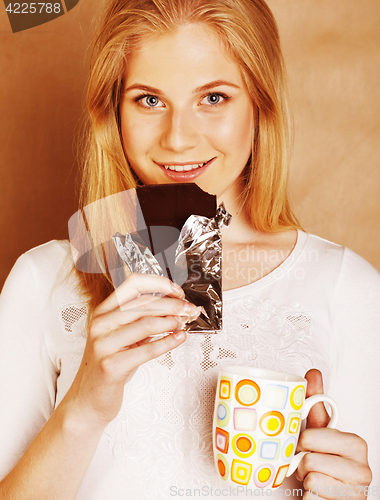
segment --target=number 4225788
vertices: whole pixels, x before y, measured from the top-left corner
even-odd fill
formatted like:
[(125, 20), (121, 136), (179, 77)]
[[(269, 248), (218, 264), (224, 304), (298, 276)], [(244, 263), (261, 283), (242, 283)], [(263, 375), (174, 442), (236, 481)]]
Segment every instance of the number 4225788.
[(28, 14), (41, 13), (45, 11), (48, 14), (53, 13), (57, 14), (61, 12), (61, 3), (31, 3), (29, 4), (25, 3), (19, 4), (21, 3), (9, 3), (7, 7), (6, 6), (6, 11), (13, 14)]

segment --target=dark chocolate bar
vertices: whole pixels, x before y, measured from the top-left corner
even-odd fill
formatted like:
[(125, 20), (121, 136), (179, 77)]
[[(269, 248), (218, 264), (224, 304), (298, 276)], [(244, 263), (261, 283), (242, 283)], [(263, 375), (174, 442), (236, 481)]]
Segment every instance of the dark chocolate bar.
[(147, 185), (136, 188), (140, 208), (137, 212), (137, 228), (146, 228), (137, 232), (154, 256), (159, 256), (160, 262), (165, 273), (169, 279), (174, 280), (171, 271), (174, 267), (175, 259), (175, 252), (182, 227), (191, 215), (198, 215), (210, 218), (215, 217), (217, 206), (216, 196), (207, 193), (194, 183), (167, 184)]
[[(209, 218), (215, 217), (217, 206), (216, 196), (204, 192), (199, 186), (194, 183), (178, 183), (174, 184), (145, 185), (136, 188), (136, 191), (142, 213), (137, 213), (137, 227), (164, 226), (176, 227), (180, 232), (186, 220), (192, 215), (200, 215)], [(144, 220), (141, 224), (141, 216)]]

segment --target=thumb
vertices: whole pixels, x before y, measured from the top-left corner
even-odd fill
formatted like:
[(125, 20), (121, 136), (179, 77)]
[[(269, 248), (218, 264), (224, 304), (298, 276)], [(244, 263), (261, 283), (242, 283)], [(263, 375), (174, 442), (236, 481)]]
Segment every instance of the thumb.
[[(307, 428), (313, 428), (326, 427), (330, 420), (330, 418), (324, 406), (323, 401), (315, 404), (311, 409), (307, 418)], [(307, 382), (306, 398), (316, 394), (324, 394), (323, 386), (323, 382), (322, 375), (320, 371), (316, 369), (311, 369), (306, 373), (305, 377), (308, 383)]]

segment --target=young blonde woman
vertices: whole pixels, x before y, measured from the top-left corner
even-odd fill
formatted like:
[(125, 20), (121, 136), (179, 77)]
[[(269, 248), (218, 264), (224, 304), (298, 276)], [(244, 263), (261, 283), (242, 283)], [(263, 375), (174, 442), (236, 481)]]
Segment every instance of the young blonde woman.
[[(336, 400), (340, 413), (339, 430), (327, 429), (328, 416), (323, 406), (313, 408), (297, 449), (308, 451), (295, 474), (281, 485), (291, 495), (294, 488), (317, 489), (322, 498), (376, 496), (380, 466), (377, 390), (379, 370), (376, 358), (380, 342), (380, 276), (366, 261), (347, 249), (303, 232), (291, 211), (286, 195), (289, 123), (283, 63), (275, 20), (263, 0), (117, 0), (107, 2), (96, 38), (88, 93), (89, 129), (82, 184), (81, 207), (141, 184), (194, 182), (223, 202), (233, 217), (230, 226), (223, 231), (224, 328), (218, 335), (187, 335), (181, 330), (182, 320), (199, 314), (195, 307), (184, 300), (182, 288), (163, 277), (131, 274), (115, 292), (110, 274), (82, 273), (73, 267), (69, 241), (52, 241), (27, 252), (17, 261), (5, 285), (0, 302), (0, 405), (0, 495), (2, 499), (111, 500), (196, 496), (197, 487), (207, 497), (218, 489), (224, 497), (238, 495), (219, 484), (213, 463), (211, 426), (217, 367), (228, 364), (253, 365), (308, 377), (308, 395), (325, 391)], [(145, 341), (150, 335), (175, 332), (152, 342)], [(101, 231), (104, 220), (92, 232)]]

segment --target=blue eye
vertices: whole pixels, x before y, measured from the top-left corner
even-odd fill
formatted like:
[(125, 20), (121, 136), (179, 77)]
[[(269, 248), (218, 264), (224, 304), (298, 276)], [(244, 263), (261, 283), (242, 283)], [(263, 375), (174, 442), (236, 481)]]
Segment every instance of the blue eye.
[(204, 97), (206, 98), (203, 99), (206, 99), (206, 104), (208, 104), (212, 106), (217, 106), (221, 104), (222, 104), (230, 99), (227, 95), (220, 93), (211, 93)]
[(157, 105), (159, 101), (159, 99), (157, 97), (153, 96), (148, 96), (145, 98), (146, 100), (147, 105), (153, 107)]
[(219, 103), (221, 99), (221, 95), (219, 94), (210, 94), (207, 98), (210, 103), (213, 104), (217, 104)]
[(142, 106), (148, 108), (161, 107), (163, 106), (158, 106), (159, 103), (162, 103), (158, 97), (153, 95), (146, 94), (142, 94), (134, 98), (135, 102), (141, 102)]

